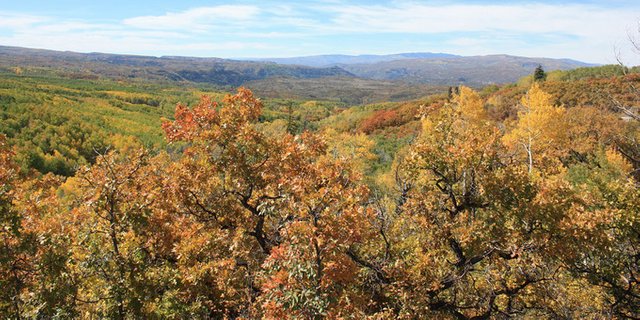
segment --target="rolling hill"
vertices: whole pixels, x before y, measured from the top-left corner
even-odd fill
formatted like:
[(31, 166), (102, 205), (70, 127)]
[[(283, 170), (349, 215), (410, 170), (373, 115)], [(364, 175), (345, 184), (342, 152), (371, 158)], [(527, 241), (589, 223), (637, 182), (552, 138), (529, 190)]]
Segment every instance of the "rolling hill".
[(259, 61), (268, 61), (286, 65), (301, 65), (319, 67), (328, 67), (341, 65), (360, 64), (372, 64), (381, 62), (412, 59), (425, 59), (450, 58), (461, 57), (456, 55), (444, 53), (404, 53), (384, 55), (323, 55), (282, 58), (248, 59), (250, 60)]
[(431, 94), (446, 92), (447, 87), (423, 84), (410, 84), (400, 81), (378, 80), (348, 77), (332, 77), (301, 79), (297, 79), (281, 77), (274, 77), (266, 79), (251, 81), (243, 84), (261, 97), (295, 99), (322, 100), (338, 101), (350, 105), (356, 105), (384, 101), (399, 101), (415, 99)]
[(438, 90), (443, 91), (443, 86), (465, 85), (475, 87), (513, 82), (521, 77), (530, 74), (539, 63), (547, 70), (568, 70), (591, 65), (583, 62), (566, 59), (531, 58), (502, 55), (480, 56), (459, 56), (443, 53), (404, 53), (388, 55), (330, 55), (275, 59), (256, 59), (260, 61), (168, 56), (159, 57), (97, 53), (81, 53), (0, 46), (0, 71), (22, 73), (33, 75), (45, 74), (74, 79), (105, 79), (193, 85), (212, 85), (227, 89), (240, 86), (247, 86), (266, 96), (273, 97), (314, 99), (322, 98), (354, 104), (385, 100), (411, 99)]
[(538, 65), (542, 65), (545, 70), (569, 70), (581, 67), (595, 66), (591, 64), (569, 59), (534, 58), (504, 55), (470, 56), (461, 56), (439, 53), (402, 53), (390, 55), (362, 55), (358, 56), (330, 55), (287, 58), (264, 59), (285, 65), (298, 65), (324, 67), (339, 67), (360, 78), (379, 80), (398, 80), (410, 83), (441, 85), (456, 85), (481, 86), (489, 84), (497, 84), (513, 82), (523, 76), (530, 74)]
[(169, 81), (205, 83), (223, 86), (239, 86), (249, 81), (273, 77), (310, 78), (343, 76), (349, 77), (354, 75), (338, 67), (320, 68), (301, 66), (288, 66), (267, 62), (238, 61), (214, 58), (177, 57), (171, 56), (159, 57), (94, 53), (84, 53), (68, 52), (0, 46), (0, 67), (41, 68), (51, 69), (60, 74), (78, 78), (93, 78), (104, 77), (114, 79), (134, 79), (158, 81)]
[(530, 74), (538, 65), (542, 65), (545, 70), (567, 70), (594, 65), (568, 59), (532, 58), (504, 55), (490, 55), (486, 56), (454, 57), (441, 58), (400, 60), (381, 62), (373, 64), (362, 64), (346, 65), (341, 67), (357, 76), (372, 79), (396, 80), (400, 79), (411, 83), (416, 83), (446, 85), (461, 84), (472, 86), (480, 86), (490, 84), (497, 84), (513, 82), (523, 76)]

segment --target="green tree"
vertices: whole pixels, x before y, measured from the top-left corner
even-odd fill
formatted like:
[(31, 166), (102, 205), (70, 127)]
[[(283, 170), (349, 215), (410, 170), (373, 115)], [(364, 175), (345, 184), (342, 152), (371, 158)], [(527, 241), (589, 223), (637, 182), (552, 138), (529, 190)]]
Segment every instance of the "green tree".
[(540, 65), (538, 65), (534, 71), (534, 75), (533, 75), (535, 83), (536, 82), (540, 82), (545, 80), (546, 78), (546, 74), (542, 66)]

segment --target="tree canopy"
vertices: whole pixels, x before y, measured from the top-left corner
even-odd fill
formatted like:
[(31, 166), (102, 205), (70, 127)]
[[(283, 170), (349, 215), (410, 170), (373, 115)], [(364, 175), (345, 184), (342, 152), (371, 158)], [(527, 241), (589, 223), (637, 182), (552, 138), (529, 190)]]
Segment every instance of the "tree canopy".
[[(640, 318), (639, 230), (640, 195), (637, 176), (638, 132), (638, 122), (622, 120), (608, 111), (589, 106), (564, 108), (536, 82), (520, 100), (514, 119), (495, 117), (485, 96), (463, 86), (452, 96), (387, 109), (385, 105), (343, 111), (329, 116), (316, 104), (308, 106), (332, 123), (317, 131), (291, 130), (292, 111), (283, 112), (280, 122), (264, 122), (265, 104), (244, 87), (220, 100), (204, 96), (192, 106), (178, 103), (173, 117), (160, 124), (169, 150), (150, 149), (134, 139), (107, 146), (68, 177), (19, 169), (13, 147), (0, 137), (0, 288), (0, 315), (6, 318), (59, 318), (90, 317), (124, 319), (144, 318), (285, 319), (360, 318), (383, 319), (449, 318), (453, 319), (552, 318)], [(396, 150), (387, 167), (374, 167), (370, 163), (385, 157), (376, 134), (412, 139)], [(345, 119), (360, 119), (358, 127)], [(413, 133), (388, 131), (398, 127)]]

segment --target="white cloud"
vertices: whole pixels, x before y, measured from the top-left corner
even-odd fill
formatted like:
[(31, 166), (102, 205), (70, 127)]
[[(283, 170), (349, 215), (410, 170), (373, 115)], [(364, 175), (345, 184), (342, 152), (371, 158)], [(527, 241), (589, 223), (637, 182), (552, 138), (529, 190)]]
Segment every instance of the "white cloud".
[(274, 48), (267, 43), (257, 42), (223, 41), (218, 40), (206, 41), (199, 40), (186, 43), (165, 40), (161, 37), (150, 37), (145, 34), (133, 33), (121, 33), (116, 36), (116, 32), (99, 32), (97, 33), (79, 33), (50, 35), (44, 38), (36, 34), (25, 33), (16, 36), (0, 37), (0, 43), (7, 45), (58, 50), (67, 50), (79, 52), (94, 52), (155, 55), (179, 55), (209, 57), (213, 56), (212, 52), (223, 55), (239, 56), (239, 51), (253, 50), (260, 51)]
[(122, 24), (143, 29), (150, 29), (173, 30), (178, 29), (205, 30), (216, 24), (224, 25), (239, 22), (247, 21), (259, 15), (260, 10), (257, 6), (241, 5), (219, 5), (221, 6), (201, 7), (175, 13), (169, 13), (159, 16), (142, 16), (125, 19)]
[[(490, 48), (494, 48), (493, 53), (504, 53), (559, 57), (568, 57), (598, 62), (609, 62), (602, 57), (611, 55), (614, 44), (624, 42), (629, 26), (635, 25), (640, 18), (640, 11), (629, 8), (619, 8), (590, 4), (545, 4), (541, 3), (521, 4), (442, 4), (434, 5), (411, 2), (397, 2), (389, 5), (365, 6), (349, 5), (324, 6), (319, 8), (331, 16), (331, 22), (319, 28), (326, 34), (353, 33), (370, 34), (409, 34), (430, 36), (434, 35), (444, 39), (439, 47), (432, 50), (440, 50), (444, 47), (457, 52), (467, 50), (467, 54), (475, 52), (491, 52)], [(500, 38), (504, 33), (512, 36)]]
[[(78, 20), (63, 20), (51, 18), (42, 18), (0, 13), (0, 27), (6, 25), (10, 32), (5, 34), (0, 29), (0, 45), (7, 45), (84, 52), (98, 52), (161, 55), (192, 55), (203, 56), (226, 55), (238, 55), (241, 50), (266, 50), (273, 47), (261, 42), (224, 39), (224, 33), (242, 32), (227, 30), (224, 24), (243, 23), (252, 19), (260, 13), (257, 7), (247, 6), (221, 5), (223, 6), (196, 8), (177, 13), (169, 13), (159, 16), (142, 16), (109, 23), (100, 23)], [(285, 37), (285, 35), (275, 32), (266, 32), (264, 38)], [(221, 25), (220, 32), (205, 32), (214, 24)], [(253, 38), (262, 38), (260, 33), (252, 33)]]
[(0, 28), (16, 29), (29, 27), (37, 23), (42, 22), (47, 20), (42, 17), (27, 15), (11, 13), (6, 13), (0, 12)]
[(624, 30), (624, 25), (630, 23), (640, 17), (640, 13), (630, 10), (602, 8), (598, 6), (574, 4), (569, 5), (559, 4), (519, 4), (487, 5), (467, 4), (433, 5), (408, 3), (389, 6), (334, 6), (321, 8), (333, 16), (332, 22), (326, 27), (330, 30), (346, 32), (368, 32), (415, 33), (434, 33), (508, 30), (512, 32), (559, 32), (579, 35), (604, 34), (612, 30)]
[[(634, 29), (640, 19), (640, 4), (621, 8), (605, 4), (551, 4), (547, 3), (513, 4), (470, 4), (410, 2), (401, 0), (380, 5), (349, 5), (344, 3), (323, 0), (310, 4), (290, 4), (222, 5), (201, 7), (156, 15), (136, 16), (120, 20), (94, 22), (81, 19), (64, 19), (0, 12), (0, 44), (45, 47), (63, 50), (121, 52), (161, 55), (182, 54), (232, 56), (230, 48), (235, 48), (235, 56), (302, 55), (325, 53), (391, 53), (405, 51), (427, 51), (448, 52), (467, 55), (502, 53), (532, 56), (567, 57), (593, 62), (614, 62), (613, 47), (625, 50), (628, 45), (627, 32)], [(640, 54), (627, 53), (626, 57), (639, 60), (629, 63), (640, 63)], [(286, 48), (279, 51), (272, 48)]]

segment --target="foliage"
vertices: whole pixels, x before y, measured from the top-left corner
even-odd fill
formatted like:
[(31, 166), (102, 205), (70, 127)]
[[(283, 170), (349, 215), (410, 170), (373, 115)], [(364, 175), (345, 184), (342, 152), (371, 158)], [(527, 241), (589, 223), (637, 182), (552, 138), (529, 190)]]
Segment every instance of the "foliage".
[(576, 68), (572, 70), (558, 71), (553, 71), (548, 74), (549, 80), (558, 81), (575, 81), (584, 79), (605, 78), (619, 77), (631, 73), (638, 73), (638, 67), (629, 68), (618, 65), (603, 65), (605, 66)]
[(534, 157), (537, 162), (547, 164), (550, 166), (556, 166), (552, 162), (562, 156), (560, 147), (566, 144), (566, 129), (564, 125), (566, 121), (562, 118), (565, 116), (565, 108), (553, 106), (551, 100), (551, 96), (541, 90), (536, 82), (521, 100), (522, 111), (518, 113), (518, 119), (514, 129), (505, 135), (503, 139), (505, 144), (512, 149), (516, 149), (523, 148), (526, 154), (529, 172), (532, 172), (534, 168)]
[[(4, 318), (109, 318), (318, 319), (369, 318), (373, 319), (640, 318), (638, 247), (640, 200), (638, 176), (640, 148), (637, 120), (625, 120), (597, 100), (563, 105), (576, 88), (605, 87), (615, 89), (615, 83), (633, 84), (634, 78), (536, 83), (525, 91), (516, 86), (486, 90), (481, 94), (462, 86), (448, 98), (443, 95), (402, 103), (378, 103), (345, 109), (332, 101), (258, 100), (249, 89), (240, 88), (235, 95), (202, 95), (199, 89), (180, 94), (163, 87), (142, 88), (94, 80), (18, 79), (11, 75), (0, 89), (5, 137), (0, 134), (0, 287), (0, 315)], [(45, 170), (24, 159), (33, 151), (43, 154)], [(184, 97), (170, 116), (162, 106)], [(58, 172), (47, 157), (64, 159)], [(37, 173), (33, 168), (65, 175)], [(154, 129), (167, 140), (158, 141)], [(146, 131), (143, 124), (158, 126)]]
[[(72, 176), (78, 168), (95, 162), (97, 156), (117, 146), (123, 137), (136, 137), (146, 148), (156, 151), (167, 148), (160, 126), (163, 118), (173, 118), (173, 107), (179, 102), (192, 104), (205, 94), (216, 100), (222, 100), (224, 93), (210, 92), (211, 88), (184, 87), (118, 82), (107, 80), (66, 79), (57, 77), (0, 74), (0, 134), (6, 135), (10, 144), (16, 147), (15, 161), (25, 173), (32, 168), (42, 173), (52, 173), (65, 176)], [(307, 130), (317, 130), (319, 121), (327, 117), (340, 105), (334, 102), (272, 99), (266, 101), (267, 109), (261, 116), (261, 122), (270, 122), (280, 119), (290, 120), (297, 133)]]

